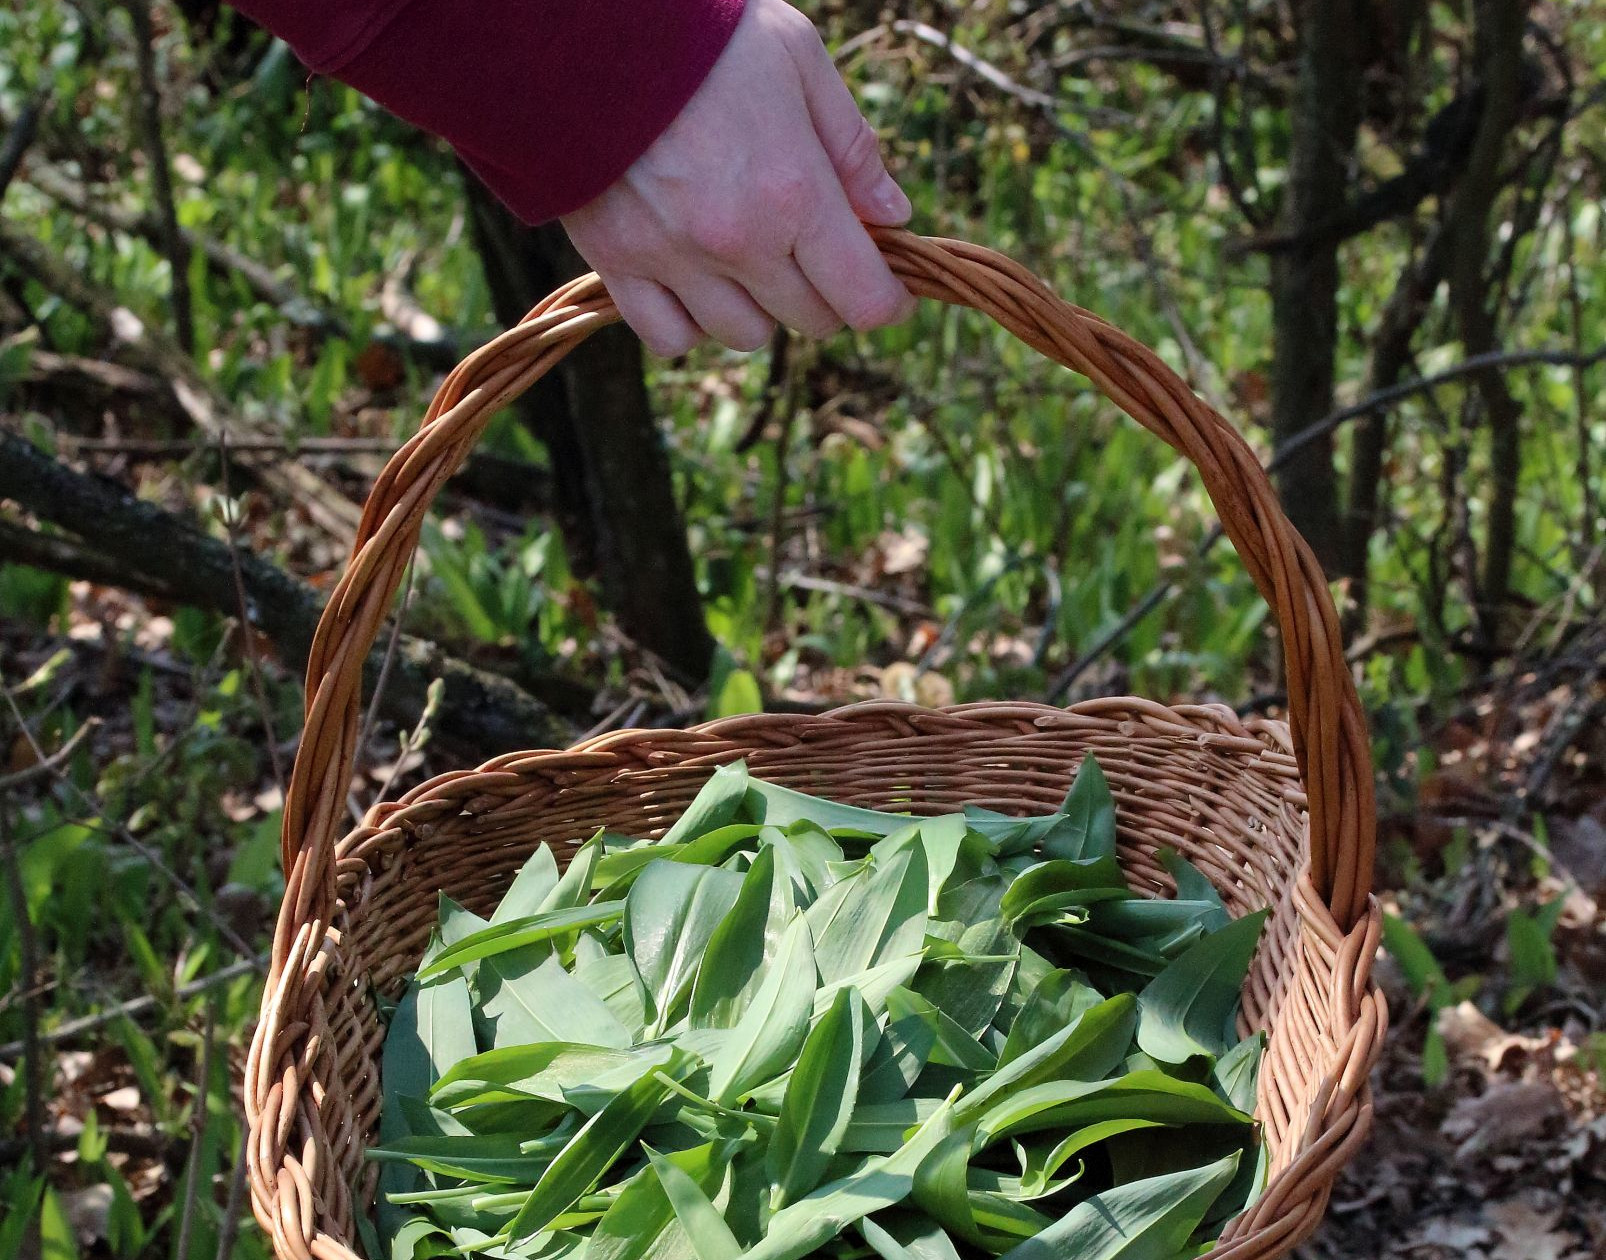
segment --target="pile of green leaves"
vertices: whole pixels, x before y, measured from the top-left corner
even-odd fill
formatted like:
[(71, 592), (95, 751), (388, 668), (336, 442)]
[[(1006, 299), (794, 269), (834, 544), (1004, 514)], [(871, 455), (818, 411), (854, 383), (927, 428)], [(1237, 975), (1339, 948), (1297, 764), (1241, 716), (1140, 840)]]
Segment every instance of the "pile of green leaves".
[(655, 842), (596, 835), (562, 872), (544, 846), (523, 868), (488, 922), (443, 898), (439, 931), (391, 1022), (384, 1051), (379, 1230), (404, 1260), (442, 1254), (612, 1260), (792, 1260), (818, 1252), (845, 1260), (948, 1260), (989, 1253), (1017, 1260), (1164, 1260), (1196, 1254), (1261, 1188), (1265, 1154), (1250, 1114), (1263, 1038), (1235, 1039), (1238, 993), (1258, 939), (1262, 915), (1232, 920), (1207, 880), (1175, 854), (1166, 854), (1179, 896), (1155, 901), (1129, 892), (1116, 861), (1114, 810), (1103, 774), (1089, 758), (1058, 813), (1023, 820), (982, 809), (923, 819), (834, 804), (751, 779), (741, 764), (720, 769), (665, 837)]

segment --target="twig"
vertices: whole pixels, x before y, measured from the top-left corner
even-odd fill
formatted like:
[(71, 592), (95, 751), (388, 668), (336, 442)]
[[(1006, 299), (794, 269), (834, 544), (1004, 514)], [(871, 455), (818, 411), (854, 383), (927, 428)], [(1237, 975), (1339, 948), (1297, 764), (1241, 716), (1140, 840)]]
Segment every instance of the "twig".
[(38, 962), (36, 942), (18, 857), (10, 833), (8, 800), (0, 794), (0, 855), (3, 859), (20, 955), (24, 1029), (23, 1041), (25, 1109), (34, 1174), (42, 1173), (46, 1165), (44, 1093), (45, 1081), (41, 1053)]
[(216, 1260), (232, 1260), (235, 1241), (243, 1214), (250, 1132), (242, 1125), (242, 1135), (236, 1154), (236, 1160), (231, 1178), (228, 1197), (218, 1237)]
[(58, 772), (72, 756), (78, 748), (100, 725), (100, 718), (90, 718), (55, 752), (30, 766), (0, 777), (0, 794), (11, 791), (35, 779)]
[[(66, 1022), (47, 1033), (41, 1034), (41, 1044), (52, 1047), (70, 1041), (124, 1018), (131, 1020), (145, 1016), (159, 1008), (160, 1002), (155, 996), (146, 994), (96, 1014)], [(242, 977), (264, 970), (268, 960), (266, 955), (237, 961), (177, 988), (172, 995), (176, 1001), (182, 1001)], [(0, 1046), (0, 1060), (14, 1060), (25, 1051), (24, 1042), (17, 1041)]]
[(226, 534), (237, 613), (241, 622), (241, 645), (251, 679), (255, 698), (264, 732), (273, 779), (282, 800), (286, 789), (272, 709), (267, 696), (256, 643), (249, 620), (249, 603), (242, 569), (237, 535), (239, 515), (233, 500), (230, 486), (227, 435), (220, 432), (218, 446)]
[[(935, 614), (928, 605), (887, 592), (849, 583), (845, 583), (800, 573), (781, 573), (779, 583), (786, 588), (806, 590), (846, 597), (877, 605), (904, 615), (929, 618)], [(755, 566), (755, 577), (767, 578), (771, 571), (765, 566)]]
[(38, 125), (50, 98), (50, 91), (46, 89), (38, 92), (25, 103), (0, 144), (0, 202), (3, 202), (7, 190), (20, 167), (24, 156), (36, 137)]
[(379, 671), (355, 746), (359, 758), (366, 748), (377, 719), (400, 641), (402, 628), (413, 595), (417, 559), (416, 554), (409, 559), (403, 582), (402, 599), (393, 619)]
[(207, 1123), (210, 1094), (212, 1060), (216, 1030), (216, 1007), (214, 999), (206, 1003), (205, 1027), (201, 1049), (197, 1088), (192, 1104), (190, 1117), (191, 1145), (186, 1168), (184, 1194), (181, 1211), (175, 1256), (185, 1260), (191, 1255), (189, 1246), (199, 1189), (200, 1154)]
[(194, 326), (189, 273), (190, 248), (179, 229), (167, 151), (161, 123), (161, 101), (149, 0), (124, 0), (133, 24), (136, 58), (140, 86), (137, 115), (150, 176), (152, 194), (162, 231), (162, 249), (170, 267), (170, 291), (176, 340), (187, 355), (194, 353)]

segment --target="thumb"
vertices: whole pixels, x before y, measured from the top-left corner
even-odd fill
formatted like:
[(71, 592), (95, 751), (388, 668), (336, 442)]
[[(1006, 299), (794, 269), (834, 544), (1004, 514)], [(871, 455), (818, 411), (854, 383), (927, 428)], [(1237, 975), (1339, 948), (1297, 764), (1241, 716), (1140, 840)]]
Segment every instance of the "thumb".
[(805, 99), (813, 126), (855, 213), (862, 221), (883, 226), (899, 226), (911, 219), (911, 202), (885, 167), (877, 134), (861, 112), (818, 37), (811, 41), (814, 48), (799, 59)]

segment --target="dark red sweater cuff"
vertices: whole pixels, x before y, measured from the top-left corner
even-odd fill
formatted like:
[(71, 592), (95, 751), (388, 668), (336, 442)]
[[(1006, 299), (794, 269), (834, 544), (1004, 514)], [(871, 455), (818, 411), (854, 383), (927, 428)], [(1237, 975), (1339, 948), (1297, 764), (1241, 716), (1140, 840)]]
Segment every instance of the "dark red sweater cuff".
[(612, 184), (676, 117), (718, 59), (740, 16), (744, 0), (233, 0), (238, 8), (286, 40), (311, 70), (347, 82), (401, 117), (448, 140), (497, 195), (523, 220), (536, 224), (580, 208)]

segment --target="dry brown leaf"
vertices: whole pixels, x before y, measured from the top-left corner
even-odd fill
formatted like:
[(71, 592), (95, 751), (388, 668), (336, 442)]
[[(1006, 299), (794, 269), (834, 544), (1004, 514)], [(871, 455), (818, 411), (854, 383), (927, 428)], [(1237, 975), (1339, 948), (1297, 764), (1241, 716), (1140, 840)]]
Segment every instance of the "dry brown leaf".
[(1565, 1115), (1564, 1101), (1554, 1086), (1543, 1081), (1521, 1082), (1502, 1081), (1494, 1084), (1481, 1096), (1461, 1099), (1452, 1109), (1441, 1125), (1444, 1136), (1457, 1143), (1456, 1156), (1457, 1160), (1469, 1160), (1509, 1151), (1542, 1134)]
[(1539, 1205), (1524, 1197), (1490, 1203), (1485, 1212), (1499, 1233), (1500, 1241), (1490, 1253), (1490, 1260), (1565, 1260), (1576, 1253), (1581, 1242), (1575, 1234), (1557, 1229), (1561, 1215), (1561, 1205)]

